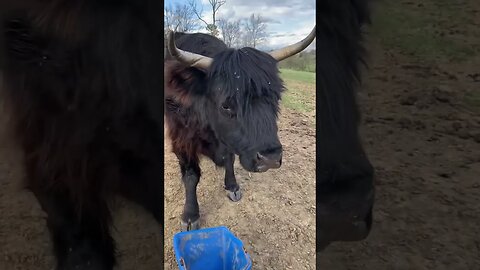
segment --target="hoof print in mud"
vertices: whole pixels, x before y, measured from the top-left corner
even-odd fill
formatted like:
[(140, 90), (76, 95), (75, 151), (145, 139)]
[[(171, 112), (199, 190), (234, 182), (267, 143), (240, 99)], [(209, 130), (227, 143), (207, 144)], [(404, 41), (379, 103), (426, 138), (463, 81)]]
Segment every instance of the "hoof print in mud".
[(200, 229), (200, 226), (199, 219), (193, 222), (190, 221), (188, 222), (181, 221), (181, 231), (184, 232), (189, 231), (196, 230)]
[(238, 202), (242, 197), (242, 193), (240, 189), (236, 190), (238, 191), (234, 191), (226, 190), (228, 198), (232, 201), (234, 202)]

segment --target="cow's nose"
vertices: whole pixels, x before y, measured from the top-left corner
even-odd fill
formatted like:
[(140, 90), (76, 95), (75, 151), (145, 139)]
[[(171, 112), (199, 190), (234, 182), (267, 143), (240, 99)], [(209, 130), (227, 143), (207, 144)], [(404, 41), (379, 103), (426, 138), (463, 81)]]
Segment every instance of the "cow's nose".
[(275, 169), (280, 167), (282, 163), (282, 147), (278, 147), (264, 151), (261, 151), (257, 153), (257, 171), (262, 172), (263, 172), (269, 169)]

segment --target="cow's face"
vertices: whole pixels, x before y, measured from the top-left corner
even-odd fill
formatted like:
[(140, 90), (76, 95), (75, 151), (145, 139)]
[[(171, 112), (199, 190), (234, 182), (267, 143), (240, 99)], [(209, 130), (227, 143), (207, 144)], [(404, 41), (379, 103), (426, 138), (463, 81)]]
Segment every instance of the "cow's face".
[(218, 139), (232, 151), (240, 157), (240, 162), (245, 169), (252, 172), (263, 172), (273, 168), (280, 168), (282, 161), (282, 146), (278, 137), (277, 118), (280, 96), (284, 88), (278, 74), (276, 62), (271, 56), (251, 48), (245, 48), (240, 50), (229, 50), (217, 55), (209, 73), (208, 100), (208, 120)]

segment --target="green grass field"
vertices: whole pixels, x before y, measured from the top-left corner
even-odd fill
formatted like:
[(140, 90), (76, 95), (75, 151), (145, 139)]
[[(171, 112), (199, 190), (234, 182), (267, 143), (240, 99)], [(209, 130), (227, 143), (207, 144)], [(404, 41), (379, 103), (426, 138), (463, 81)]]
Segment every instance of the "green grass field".
[(466, 40), (465, 37), (471, 37), (476, 35), (480, 35), (479, 29), (473, 25), (474, 15), (468, 16), (464, 10), (466, 7), (460, 3), (450, 3), (451, 0), (434, 0), (422, 1), (421, 5), (412, 5), (408, 8), (405, 8), (405, 4), (399, 1), (378, 0), (371, 30), (371, 32), (385, 47), (390, 48), (398, 49), (418, 59), (429, 61), (449, 61), (462, 62), (480, 53), (480, 45)]
[(286, 69), (280, 69), (281, 77), (284, 81), (287, 88), (287, 90), (282, 98), (282, 104), (287, 108), (303, 113), (310, 113), (315, 112), (315, 73), (309, 72), (298, 71)]
[(289, 81), (289, 80), (303, 82), (310, 84), (315, 84), (315, 73), (311, 72), (298, 71), (289, 69), (280, 69), (282, 79)]

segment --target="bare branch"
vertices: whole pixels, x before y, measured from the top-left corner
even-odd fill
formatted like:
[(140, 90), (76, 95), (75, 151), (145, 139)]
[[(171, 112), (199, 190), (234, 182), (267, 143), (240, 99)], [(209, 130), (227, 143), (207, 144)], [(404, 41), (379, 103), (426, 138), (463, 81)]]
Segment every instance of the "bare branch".
[(241, 25), (240, 20), (234, 21), (231, 22), (226, 19), (220, 19), (219, 22), (219, 27), (221, 31), (223, 40), (229, 48), (230, 47), (238, 47), (240, 38), (241, 36)]
[(268, 21), (259, 15), (255, 16), (253, 12), (252, 15), (246, 20), (245, 27), (244, 45), (246, 46), (250, 46), (254, 48), (265, 41), (267, 36), (266, 28), (267, 28), (266, 22)]
[(209, 2), (212, 8), (213, 24), (216, 24), (217, 20), (216, 19), (216, 14), (219, 8), (226, 3), (226, 0), (209, 0)]
[(208, 25), (208, 23), (203, 19), (202, 18), (203, 8), (200, 10), (197, 9), (197, 5), (196, 0), (190, 0), (188, 3), (189, 5), (192, 9), (197, 18), (203, 22), (207, 27)]
[(173, 9), (173, 6), (165, 7), (164, 12), (164, 16), (165, 26), (167, 30), (171, 30), (185, 32), (191, 31), (197, 29), (199, 26), (197, 21), (195, 18), (194, 12), (190, 6), (186, 4), (181, 5), (177, 3)]
[(225, 4), (227, 0), (209, 0), (209, 3), (212, 9), (212, 23), (207, 23), (202, 17), (203, 9), (199, 10), (197, 7), (197, 3), (196, 0), (189, 0), (189, 4), (192, 8), (194, 13), (200, 21), (201, 20), (206, 26), (206, 28), (212, 35), (217, 36), (219, 31), (218, 30), (217, 24), (215, 24), (219, 21), (216, 19), (219, 8)]

